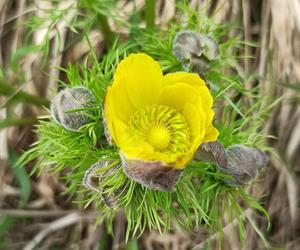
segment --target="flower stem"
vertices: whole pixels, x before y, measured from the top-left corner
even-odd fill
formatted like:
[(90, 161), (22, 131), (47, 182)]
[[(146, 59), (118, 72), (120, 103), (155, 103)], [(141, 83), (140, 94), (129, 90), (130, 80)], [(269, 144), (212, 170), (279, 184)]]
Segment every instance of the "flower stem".
[(11, 85), (6, 83), (5, 82), (0, 80), (0, 95), (8, 96), (6, 97), (12, 96), (10, 100), (10, 101), (15, 100), (17, 100), (21, 102), (30, 103), (39, 106), (49, 106), (49, 102), (50, 103), (48, 100), (38, 96), (32, 95), (20, 90), (16, 89)]
[(153, 0), (146, 0), (146, 17), (145, 15), (146, 21), (146, 25), (148, 29), (153, 29), (155, 24), (155, 1)]

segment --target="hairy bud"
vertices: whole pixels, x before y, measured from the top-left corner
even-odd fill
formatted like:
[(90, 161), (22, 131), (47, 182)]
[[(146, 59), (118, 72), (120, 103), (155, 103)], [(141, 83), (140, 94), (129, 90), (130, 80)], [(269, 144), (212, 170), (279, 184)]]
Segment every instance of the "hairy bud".
[(51, 113), (55, 121), (63, 126), (66, 130), (77, 131), (83, 126), (91, 122), (92, 118), (88, 115), (93, 113), (88, 109), (93, 107), (95, 102), (95, 98), (91, 92), (91, 91), (86, 88), (82, 87), (75, 87), (73, 88), (66, 88), (58, 93), (53, 99), (51, 103)]
[(232, 180), (223, 180), (228, 184), (232, 186), (245, 184), (250, 181), (254, 179), (259, 172), (266, 166), (268, 162), (268, 158), (266, 154), (262, 151), (256, 148), (253, 148), (238, 144), (233, 145), (226, 149), (224, 147), (219, 141), (210, 142), (204, 143), (200, 146), (196, 155), (196, 159), (212, 162), (216, 163), (220, 171), (232, 177)]
[(210, 61), (218, 58), (219, 54), (219, 48), (217, 43), (211, 36), (207, 35), (200, 34), (189, 30), (185, 30), (187, 31), (182, 31), (177, 34), (174, 39), (173, 44), (173, 53), (177, 59), (181, 62), (186, 70), (190, 68), (195, 72), (200, 73), (204, 73), (208, 71), (210, 67)]
[(268, 158), (264, 152), (256, 148), (252, 148), (241, 145), (234, 145), (226, 149), (226, 154), (228, 163), (226, 167), (221, 169), (224, 172), (229, 175), (234, 177), (234, 181), (227, 181), (231, 184), (243, 184), (248, 182), (255, 178), (259, 171), (265, 167), (268, 162)]
[(86, 171), (83, 180), (83, 185), (87, 188), (93, 191), (100, 193), (103, 199), (103, 201), (108, 207), (113, 208), (117, 208), (119, 205), (118, 199), (118, 195), (120, 192), (120, 190), (115, 190), (114, 193), (113, 193), (109, 195), (105, 192), (104, 187), (100, 189), (100, 184), (101, 180), (106, 177), (114, 174), (114, 173), (120, 166), (119, 164), (115, 165), (115, 161), (109, 160), (101, 160), (97, 162), (91, 167)]

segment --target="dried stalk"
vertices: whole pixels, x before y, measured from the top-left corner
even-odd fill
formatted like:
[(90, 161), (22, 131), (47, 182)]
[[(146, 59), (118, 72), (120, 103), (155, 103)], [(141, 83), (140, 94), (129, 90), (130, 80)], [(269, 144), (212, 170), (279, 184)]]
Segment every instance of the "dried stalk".
[(88, 219), (88, 217), (81, 216), (80, 214), (76, 213), (71, 213), (51, 223), (45, 228), (36, 235), (24, 248), (24, 250), (32, 250), (38, 246), (43, 240), (45, 238), (50, 234), (53, 232), (60, 230), (64, 228), (80, 222), (84, 219)]

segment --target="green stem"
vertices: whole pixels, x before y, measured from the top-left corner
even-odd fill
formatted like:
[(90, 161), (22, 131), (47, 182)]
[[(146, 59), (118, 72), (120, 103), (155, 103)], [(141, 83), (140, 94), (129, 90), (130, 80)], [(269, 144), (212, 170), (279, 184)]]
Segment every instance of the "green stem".
[(8, 101), (16, 100), (27, 103), (30, 103), (39, 106), (49, 106), (50, 102), (47, 100), (41, 97), (29, 94), (23, 91), (15, 89), (13, 86), (6, 83), (0, 80), (0, 95), (8, 96), (12, 96), (10, 100)]
[(113, 32), (112, 32), (108, 23), (107, 20), (106, 16), (102, 15), (103, 14), (98, 14), (97, 18), (102, 32), (104, 36), (104, 38), (109, 48), (110, 47), (113, 45), (113, 44), (115, 40), (115, 36)]
[(37, 119), (35, 118), (23, 118), (21, 119), (5, 119), (1, 121), (0, 122), (0, 130), (6, 128), (6, 127), (15, 126), (22, 126), (35, 124), (37, 121)]
[(146, 0), (146, 27), (149, 29), (153, 29), (155, 25), (155, 1), (153, 0)]

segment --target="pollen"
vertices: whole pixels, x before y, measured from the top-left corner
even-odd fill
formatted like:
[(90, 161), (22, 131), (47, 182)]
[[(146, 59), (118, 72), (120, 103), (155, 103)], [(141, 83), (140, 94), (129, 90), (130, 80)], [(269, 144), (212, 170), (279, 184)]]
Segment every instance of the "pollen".
[(163, 127), (154, 127), (150, 129), (147, 140), (155, 149), (159, 150), (163, 150), (169, 146), (171, 140), (171, 136), (169, 131), (167, 128)]
[(162, 105), (150, 105), (152, 106), (147, 106), (137, 111), (131, 116), (129, 124), (133, 135), (138, 137), (148, 143), (157, 151), (169, 154), (176, 153), (183, 153), (187, 152), (191, 144), (190, 139), (190, 129), (183, 115), (175, 109), (168, 106)]

